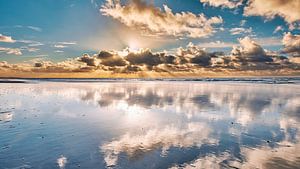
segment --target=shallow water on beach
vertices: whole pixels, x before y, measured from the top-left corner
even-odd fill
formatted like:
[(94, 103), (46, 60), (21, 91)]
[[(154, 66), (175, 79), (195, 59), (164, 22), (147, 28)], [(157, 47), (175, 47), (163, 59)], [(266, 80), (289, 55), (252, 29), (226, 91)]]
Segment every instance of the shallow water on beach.
[(270, 84), (240, 83), (228, 81), (218, 82), (192, 81), (107, 81), (91, 83), (87, 82), (74, 83), (70, 82), (41, 81), (32, 83), (0, 83), (0, 168), (100, 168), (126, 168), (130, 169), (151, 168), (251, 168), (299, 168), (300, 164), (300, 84)]

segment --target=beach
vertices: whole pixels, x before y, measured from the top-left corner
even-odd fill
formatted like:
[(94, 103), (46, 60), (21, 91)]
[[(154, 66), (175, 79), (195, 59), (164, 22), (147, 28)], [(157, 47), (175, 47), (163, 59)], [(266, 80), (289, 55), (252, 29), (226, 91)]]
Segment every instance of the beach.
[(65, 79), (31, 80), (11, 80), (11, 83), (0, 83), (0, 168), (138, 168), (231, 168), (280, 168), (284, 167), (297, 168), (300, 164), (299, 157), (300, 146), (299, 142), (300, 138), (300, 87), (298, 79), (281, 78), (281, 80), (271, 78), (267, 79), (213, 79), (191, 80), (187, 79), (175, 80), (129, 80), (123, 79), (115, 80), (111, 79), (69, 80)]

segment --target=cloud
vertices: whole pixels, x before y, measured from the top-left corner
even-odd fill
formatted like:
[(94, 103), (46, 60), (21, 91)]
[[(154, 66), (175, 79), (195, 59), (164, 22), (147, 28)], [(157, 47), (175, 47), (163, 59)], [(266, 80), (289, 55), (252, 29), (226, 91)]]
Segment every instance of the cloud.
[(27, 28), (31, 29), (38, 32), (42, 32), (42, 29), (38, 27), (32, 26), (27, 26)]
[(0, 42), (12, 43), (17, 42), (11, 38), (13, 37), (7, 36), (0, 34)]
[[(244, 6), (244, 16), (260, 16), (264, 17), (268, 20), (270, 20), (276, 17), (277, 16), (281, 17), (289, 24), (289, 28), (292, 29), (299, 28), (300, 26), (300, 12), (297, 11), (300, 9), (300, 4), (299, 0), (272, 0), (268, 1), (256, 0), (248, 0), (246, 4)], [(233, 9), (243, 5), (243, 0), (201, 0), (199, 1), (203, 3), (214, 7), (220, 7)]]
[(5, 52), (3, 53), (9, 54), (18, 55), (22, 55), (22, 53), (20, 49), (18, 48), (8, 48), (0, 47), (0, 53)]
[(199, 1), (205, 4), (207, 4), (211, 6), (216, 7), (230, 8), (233, 9), (231, 8), (236, 8), (241, 5), (242, 5), (242, 0), (201, 0)]
[[(103, 50), (98, 53), (91, 55), (87, 54), (60, 62), (38, 61), (26, 65), (22, 64), (7, 64), (0, 69), (7, 71), (6, 76), (10, 75), (8, 73), (16, 74), (19, 72), (28, 72), (27, 74), (45, 73), (44, 76), (48, 76), (46, 73), (62, 73), (62, 77), (66, 75), (63, 73), (74, 73), (74, 77), (78, 73), (83, 73), (90, 72), (87, 76), (96, 76), (101, 73), (110, 76), (154, 77), (159, 76), (173, 77), (182, 76), (211, 76), (215, 75), (222, 76), (229, 75), (233, 76), (240, 75), (272, 75), (276, 74), (281, 75), (297, 75), (299, 71), (299, 60), (294, 57), (287, 58), (284, 54), (289, 52), (290, 56), (296, 56), (297, 52), (293, 50), (296, 45), (289, 40), (290, 43), (285, 42), (286, 49), (282, 53), (274, 51), (270, 51), (263, 48), (260, 44), (264, 44), (268, 42), (273, 45), (278, 43), (277, 39), (271, 38), (272, 39), (264, 38), (252, 40), (248, 37), (238, 39), (240, 44), (225, 42), (220, 41), (195, 45), (191, 42), (185, 47), (180, 47), (172, 51), (154, 52), (149, 49), (144, 49), (134, 50), (127, 48), (121, 51), (109, 51)], [(18, 49), (0, 48), (0, 52), (20, 55), (22, 50), (31, 50), (26, 48)], [(219, 48), (233, 46), (230, 53), (219, 51), (210, 51), (205, 48), (214, 47)], [(286, 37), (291, 36), (290, 39), (297, 39), (298, 36), (286, 34)]]
[[(19, 71), (21, 70), (26, 71), (33, 74), (48, 73), (68, 73), (68, 74), (72, 73), (91, 72), (95, 71), (92, 61), (82, 59), (86, 62), (75, 60), (77, 59), (71, 59), (65, 61), (54, 63), (50, 61), (40, 61), (38, 60), (33, 63), (33, 65), (28, 64), (16, 65), (12, 65), (14, 66), (10, 69)], [(88, 66), (91, 65), (93, 66)]]
[(36, 52), (40, 50), (41, 49), (30, 47), (24, 46), (19, 49), (21, 50), (27, 50), (29, 52)]
[(232, 52), (231, 50), (231, 55), (242, 61), (255, 62), (271, 62), (273, 61), (271, 57), (267, 56), (267, 55), (264, 49), (257, 43), (246, 36), (247, 37), (239, 39), (240, 45), (241, 43), (241, 47), (233, 47)]
[(16, 42), (28, 44), (28, 46), (33, 47), (45, 45), (42, 43), (37, 41), (27, 40), (17, 40)]
[(89, 56), (83, 55), (83, 57), (80, 57), (79, 60), (85, 62), (91, 61), (94, 63), (88, 65), (92, 66), (96, 66), (101, 64), (101, 65), (113, 67), (114, 66), (138, 65), (143, 65), (151, 67), (152, 66), (156, 66), (163, 63), (171, 63), (173, 58), (170, 56), (165, 56), (165, 53), (154, 53), (149, 49), (141, 49), (137, 51), (134, 51), (129, 49), (125, 49), (121, 52), (109, 51), (101, 51), (100, 53), (93, 56)]
[(284, 48), (282, 52), (285, 53), (292, 55), (290, 56), (300, 57), (300, 35), (294, 35), (289, 32), (287, 33), (285, 33), (283, 37), (282, 42), (284, 46)]
[(127, 63), (124, 58), (117, 54), (119, 53), (115, 52), (105, 51), (100, 51), (100, 53), (93, 56), (89, 56), (88, 54), (84, 54), (83, 56), (78, 58), (78, 62), (79, 61), (86, 63), (89, 66), (97, 66), (101, 65), (110, 67), (121, 66), (126, 66), (127, 64)]
[(186, 49), (182, 48), (178, 48), (177, 50), (177, 54), (180, 58), (181, 56), (181, 62), (183, 62), (195, 64), (197, 65), (206, 67), (210, 65), (211, 63), (211, 58), (213, 57), (217, 57), (214, 55), (218, 53), (210, 53), (205, 50), (205, 48), (201, 48), (200, 46), (197, 46), (192, 43), (189, 43)]
[(281, 46), (282, 44), (282, 39), (277, 37), (263, 37), (259, 38), (253, 38), (255, 41), (256, 42), (260, 45), (263, 46)]
[(33, 30), (33, 31), (42, 32), (42, 28), (35, 26), (26, 26), (20, 25), (16, 25), (12, 27), (17, 28), (27, 28)]
[(222, 23), (223, 21), (221, 17), (215, 17), (207, 18), (203, 13), (196, 15), (190, 12), (173, 13), (171, 9), (165, 4), (163, 10), (152, 5), (148, 5), (140, 0), (134, 0), (130, 3), (126, 5), (122, 5), (119, 1), (107, 0), (100, 10), (103, 15), (111, 17), (119, 21), (127, 26), (140, 30), (143, 34), (148, 35), (169, 36), (180, 37), (184, 37), (199, 38), (209, 36), (215, 32), (213, 25)]
[(238, 45), (237, 43), (229, 42), (215, 41), (216, 42), (211, 42), (199, 43), (198, 45), (204, 48), (226, 48), (230, 47), (231, 48), (233, 46)]
[(43, 46), (44, 44), (40, 42), (34, 42), (28, 45), (29, 46), (33, 47), (38, 46)]
[(126, 59), (130, 64), (137, 65), (142, 65), (155, 66), (163, 63), (162, 57), (164, 57), (164, 53), (152, 53), (150, 49), (144, 49), (137, 52), (129, 52), (127, 56), (126, 55)]
[(300, 16), (300, 12), (296, 12), (300, 10), (300, 4), (299, 0), (273, 0), (269, 1), (253, 0), (249, 0), (247, 4), (244, 9), (244, 15), (247, 16), (262, 16), (268, 19), (272, 19), (276, 16), (279, 16), (283, 18), (290, 26), (290, 28), (293, 28), (296, 23), (296, 25), (298, 24), (299, 26)]
[(232, 35), (237, 35), (242, 34), (245, 35), (243, 34), (248, 34), (252, 33), (252, 28), (251, 27), (249, 28), (236, 27), (238, 28), (234, 28), (230, 29), (231, 36)]
[(283, 31), (284, 30), (283, 26), (278, 26), (274, 29), (273, 34), (274, 34), (280, 31)]
[(35, 52), (41, 49), (35, 48), (28, 48), (26, 49), (30, 52)]
[(105, 51), (101, 51), (97, 56), (98, 59), (100, 59), (100, 63), (106, 66), (126, 66), (127, 64), (127, 63), (123, 57), (122, 57), (117, 53)]
[(84, 54), (83, 56), (78, 59), (78, 61), (86, 63), (88, 66), (97, 66), (99, 64), (96, 58), (94, 57), (89, 56), (88, 54)]
[(150, 69), (154, 66), (156, 66), (160, 64), (174, 64), (177, 56), (167, 55), (163, 52), (159, 53), (154, 53), (149, 49), (131, 50), (127, 48), (128, 49), (124, 49), (122, 52), (110, 51), (100, 51), (99, 54), (93, 55), (95, 56), (90, 56), (86, 54), (81, 57), (78, 58), (79, 61), (87, 63), (87, 65), (92, 66), (102, 66), (100, 65), (111, 67), (119, 67), (126, 66), (125, 70), (122, 71), (128, 71), (141, 70), (141, 66), (146, 66), (146, 68)]
[(67, 41), (65, 42), (57, 42), (57, 44), (66, 45), (76, 45), (78, 43), (74, 41)]
[(69, 45), (76, 45), (77, 43), (78, 42), (71, 41), (69, 42), (58, 42), (52, 47), (57, 48), (59, 48), (60, 49), (69, 47)]
[(68, 47), (68, 46), (57, 44), (56, 45), (55, 43), (54, 48), (64, 48)]
[(242, 20), (240, 21), (240, 25), (241, 27), (246, 26), (244, 25), (248, 22), (246, 20)]

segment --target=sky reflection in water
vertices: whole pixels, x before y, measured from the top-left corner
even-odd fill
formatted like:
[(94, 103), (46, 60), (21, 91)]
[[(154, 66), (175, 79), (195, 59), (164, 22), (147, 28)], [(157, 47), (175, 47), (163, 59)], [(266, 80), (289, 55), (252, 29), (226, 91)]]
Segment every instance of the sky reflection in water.
[(151, 82), (117, 82), (83, 83), (44, 82), (28, 84), (0, 84), (0, 168), (74, 168), (78, 167), (86, 168), (223, 168), (229, 167), (246, 168), (297, 168), (300, 164), (300, 130), (300, 86), (283, 84), (279, 85), (220, 82), (211, 83), (207, 82)]

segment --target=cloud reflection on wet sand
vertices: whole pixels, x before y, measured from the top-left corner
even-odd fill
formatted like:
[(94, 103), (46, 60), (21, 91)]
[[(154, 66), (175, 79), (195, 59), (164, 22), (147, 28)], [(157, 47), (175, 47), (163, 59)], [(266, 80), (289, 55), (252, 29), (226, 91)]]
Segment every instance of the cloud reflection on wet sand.
[[(280, 168), (284, 165), (294, 169), (298, 166), (300, 157), (297, 153), (299, 149), (300, 114), (300, 85), (282, 85), (235, 83), (224, 82), (220, 83), (194, 82), (120, 82), (112, 83), (107, 82), (94, 84), (86, 83), (42, 83), (37, 86), (30, 84), (22, 85), (18, 84), (5, 88), (0, 88), (0, 92), (8, 97), (0, 98), (3, 104), (15, 105), (14, 95), (21, 92), (20, 102), (24, 109), (34, 108), (43, 112), (49, 103), (54, 106), (47, 112), (66, 120), (79, 119), (101, 123), (109, 120), (111, 131), (116, 132), (104, 140), (99, 140), (99, 146), (94, 148), (99, 150), (99, 157), (107, 167), (122, 167), (125, 163), (127, 167), (137, 168), (142, 167), (131, 160), (142, 157), (146, 164), (151, 163), (153, 167), (174, 168), (219, 168), (226, 167), (249, 168)], [(170, 158), (176, 153), (178, 157), (184, 149), (188, 151), (193, 148), (193, 154), (187, 158), (182, 156), (181, 160)], [(157, 151), (165, 163), (160, 165), (159, 159), (151, 160), (149, 156)], [(79, 138), (88, 144), (88, 138)], [(80, 126), (73, 126), (73, 130)], [(68, 126), (62, 130), (68, 130)], [(31, 98), (30, 103), (27, 97)]]
[(122, 152), (126, 152), (130, 156), (140, 156), (143, 152), (152, 151), (156, 149), (162, 149), (161, 155), (167, 155), (169, 147), (176, 147), (185, 148), (193, 146), (197, 146), (200, 147), (203, 143), (208, 144), (214, 144), (217, 140), (210, 140), (209, 135), (210, 129), (206, 127), (205, 123), (188, 123), (182, 128), (178, 128), (178, 126), (166, 126), (163, 128), (159, 128), (149, 129), (137, 135), (132, 135), (129, 133), (127, 133), (118, 140), (113, 141), (103, 145), (100, 148), (105, 156), (105, 161), (108, 166), (112, 166), (117, 164), (118, 155)]

